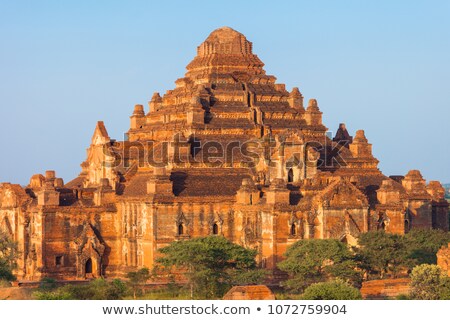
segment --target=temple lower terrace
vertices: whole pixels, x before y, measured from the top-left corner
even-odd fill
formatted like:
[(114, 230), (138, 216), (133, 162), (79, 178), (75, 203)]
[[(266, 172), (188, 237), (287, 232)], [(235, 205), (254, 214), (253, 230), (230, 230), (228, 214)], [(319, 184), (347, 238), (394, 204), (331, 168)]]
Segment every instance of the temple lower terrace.
[(147, 107), (136, 105), (132, 113), (126, 142), (110, 139), (103, 121), (98, 122), (78, 177), (66, 184), (52, 171), (32, 176), (27, 187), (4, 182), (0, 186), (0, 227), (19, 243), (21, 253), (17, 275), (19, 279), (36, 281), (46, 277), (69, 280), (101, 277), (121, 277), (127, 272), (143, 267), (152, 267), (158, 250), (171, 242), (207, 235), (221, 235), (243, 246), (257, 249), (259, 265), (277, 274), (276, 265), (289, 245), (301, 239), (337, 239), (353, 245), (360, 233), (380, 229), (403, 235), (412, 229), (448, 229), (448, 205), (443, 187), (436, 181), (426, 182), (419, 171), (411, 170), (404, 176), (385, 176), (378, 168), (378, 160), (372, 155), (372, 147), (363, 130), (358, 130), (352, 137), (343, 123), (333, 140), (327, 136), (318, 102), (312, 98), (305, 104), (303, 95), (297, 87), (289, 91), (271, 75), (267, 75), (262, 61), (252, 52), (252, 44), (240, 33), (226, 26), (212, 32), (197, 49), (197, 56), (188, 64), (185, 76), (175, 81), (175, 88), (163, 94), (154, 93)]

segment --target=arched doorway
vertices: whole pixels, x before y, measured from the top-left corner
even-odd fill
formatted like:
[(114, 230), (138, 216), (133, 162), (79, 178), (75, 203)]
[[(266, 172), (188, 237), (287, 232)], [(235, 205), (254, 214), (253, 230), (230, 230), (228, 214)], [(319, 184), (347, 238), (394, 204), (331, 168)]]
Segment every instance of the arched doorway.
[(85, 266), (85, 274), (87, 275), (91, 275), (93, 271), (92, 259), (90, 258), (86, 261)]

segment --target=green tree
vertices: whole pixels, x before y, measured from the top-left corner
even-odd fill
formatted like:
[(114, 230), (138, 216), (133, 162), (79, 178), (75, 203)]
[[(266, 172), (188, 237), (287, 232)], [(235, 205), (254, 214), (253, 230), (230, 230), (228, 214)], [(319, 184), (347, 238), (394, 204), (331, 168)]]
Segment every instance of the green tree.
[(129, 281), (129, 285), (131, 286), (133, 293), (133, 298), (136, 299), (137, 292), (142, 289), (143, 285), (149, 280), (151, 276), (148, 268), (142, 268), (135, 272), (129, 272), (126, 277), (127, 277)]
[(404, 239), (411, 268), (420, 264), (436, 264), (437, 260), (436, 255), (439, 249), (450, 242), (450, 233), (435, 229), (427, 230), (416, 230), (412, 229), (409, 233), (405, 234)]
[(413, 299), (426, 300), (450, 300), (450, 277), (443, 274), (439, 266), (427, 264), (424, 264), (414, 267), (411, 273), (411, 296)]
[(441, 270), (439, 266), (427, 264), (423, 264), (415, 267), (414, 268), (411, 273), (411, 296), (413, 299), (424, 300), (435, 300), (439, 299), (440, 295), (441, 277)]
[(258, 283), (265, 275), (264, 271), (257, 269), (255, 260), (256, 250), (251, 250), (235, 244), (220, 236), (210, 236), (181, 241), (173, 242), (168, 246), (160, 249), (161, 257), (157, 259), (158, 267), (171, 273), (183, 271), (188, 281), (191, 294), (191, 298), (213, 298), (222, 296), (232, 285), (241, 284)]
[(387, 233), (383, 231), (371, 231), (366, 233), (361, 234), (358, 240), (359, 247), (355, 249), (356, 251), (356, 258), (361, 269), (365, 270), (368, 274), (375, 273), (379, 274), (379, 278), (383, 278), (386, 273), (391, 272), (395, 278), (402, 267), (408, 264), (407, 256), (407, 252), (403, 238), (399, 235)]
[(16, 261), (18, 257), (18, 248), (17, 243), (13, 241), (6, 233), (0, 230), (0, 280), (4, 280), (11, 281), (16, 279), (13, 273), (14, 270), (17, 266)]
[(450, 300), (450, 277), (442, 276), (444, 277), (441, 277), (440, 285), (439, 296), (440, 300)]
[(323, 282), (331, 278), (340, 278), (356, 285), (360, 284), (361, 280), (361, 275), (356, 269), (356, 264), (353, 259), (353, 255), (347, 246), (343, 243), (337, 240), (331, 239), (312, 239), (308, 240), (300, 240), (288, 248), (284, 255), (286, 259), (278, 264), (279, 269), (288, 273), (291, 278), (283, 284), (294, 292), (301, 292), (312, 283)]
[(301, 298), (305, 300), (361, 300), (362, 298), (360, 291), (350, 285), (339, 279), (327, 282), (316, 283), (306, 288)]

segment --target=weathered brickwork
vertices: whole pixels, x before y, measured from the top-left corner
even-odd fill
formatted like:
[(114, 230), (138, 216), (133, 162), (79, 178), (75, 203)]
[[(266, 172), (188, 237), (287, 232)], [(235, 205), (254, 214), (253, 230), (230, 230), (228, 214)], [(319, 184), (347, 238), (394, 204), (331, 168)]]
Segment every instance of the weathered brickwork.
[(187, 74), (175, 82), (175, 88), (163, 94), (154, 93), (148, 106), (136, 105), (130, 118), (130, 127), (125, 141), (117, 141), (110, 138), (103, 122), (98, 122), (78, 177), (66, 184), (51, 171), (33, 176), (26, 187), (8, 183), (0, 184), (0, 226), (19, 243), (21, 254), (17, 273), (20, 279), (37, 280), (47, 276), (62, 279), (79, 279), (103, 276), (121, 276), (126, 272), (143, 266), (152, 267), (157, 256), (157, 250), (171, 242), (207, 235), (222, 235), (234, 242), (258, 250), (258, 264), (273, 271), (288, 246), (298, 240), (314, 238), (334, 238), (353, 245), (360, 233), (377, 229), (402, 234), (413, 228), (439, 228), (448, 231), (448, 203), (444, 200), (443, 189), (439, 182), (433, 181), (427, 185), (418, 170), (412, 170), (405, 176), (386, 177), (378, 168), (378, 161), (372, 154), (372, 147), (362, 130), (357, 130), (353, 138), (342, 123), (334, 139), (328, 138), (317, 100), (311, 98), (306, 104), (299, 88), (293, 88), (290, 92), (271, 75), (267, 75), (259, 58), (252, 51), (252, 43), (237, 31), (225, 27), (215, 30), (197, 49), (197, 55), (187, 67)]

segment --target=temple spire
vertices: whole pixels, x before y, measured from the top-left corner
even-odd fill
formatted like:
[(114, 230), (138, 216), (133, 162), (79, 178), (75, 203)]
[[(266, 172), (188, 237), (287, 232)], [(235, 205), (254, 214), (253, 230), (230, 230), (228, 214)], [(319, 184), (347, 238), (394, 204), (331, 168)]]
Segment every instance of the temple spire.
[(97, 145), (106, 143), (110, 141), (110, 138), (107, 131), (103, 121), (98, 121), (94, 130), (94, 133), (92, 137), (91, 142), (93, 145)]
[(197, 56), (188, 64), (187, 69), (186, 77), (196, 82), (201, 83), (213, 79), (220, 68), (220, 74), (242, 73), (252, 75), (266, 74), (263, 68), (264, 64), (252, 51), (252, 43), (246, 39), (244, 35), (229, 27), (223, 27), (213, 31), (197, 49)]

